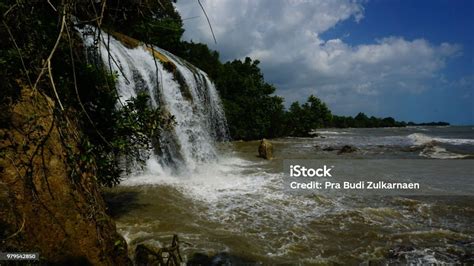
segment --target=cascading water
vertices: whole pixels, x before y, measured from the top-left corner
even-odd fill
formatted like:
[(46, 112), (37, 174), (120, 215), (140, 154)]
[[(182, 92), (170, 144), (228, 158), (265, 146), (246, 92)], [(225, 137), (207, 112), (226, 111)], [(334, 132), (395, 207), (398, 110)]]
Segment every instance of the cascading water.
[(80, 30), (84, 42), (87, 47), (96, 49), (104, 65), (108, 67), (112, 73), (118, 74), (116, 87), (119, 95), (120, 101), (124, 102), (140, 92), (148, 92), (153, 107), (162, 109), (165, 113), (174, 116), (176, 124), (172, 129), (162, 133), (160, 140), (160, 151), (156, 158), (162, 167), (180, 171), (184, 169), (195, 169), (199, 164), (215, 160), (217, 156), (214, 141), (228, 140), (228, 130), (220, 99), (214, 85), (204, 72), (174, 55), (157, 47), (141, 45), (130, 48), (112, 36), (91, 26), (87, 26)]

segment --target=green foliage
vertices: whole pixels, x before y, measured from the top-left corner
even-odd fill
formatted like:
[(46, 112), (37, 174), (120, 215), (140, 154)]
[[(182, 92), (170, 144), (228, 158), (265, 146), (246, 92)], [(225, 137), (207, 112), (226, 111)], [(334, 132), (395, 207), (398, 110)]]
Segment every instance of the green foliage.
[[(92, 1), (85, 2), (69, 0), (34, 1), (30, 3), (26, 1), (6, 0), (0, 2), (0, 12), (7, 15), (3, 17), (0, 32), (4, 36), (0, 40), (0, 83), (2, 90), (0, 97), (0, 117), (2, 127), (9, 127), (9, 110), (20, 94), (21, 86), (33, 87), (46, 59), (54, 51), (51, 63), (51, 70), (57, 92), (65, 111), (55, 110), (55, 118), (63, 128), (69, 127), (66, 117), (74, 118), (79, 127), (80, 144), (75, 148), (66, 140), (62, 143), (68, 153), (66, 159), (69, 165), (72, 179), (80, 177), (82, 171), (96, 174), (97, 181), (102, 185), (111, 186), (117, 184), (122, 173), (130, 169), (131, 164), (142, 164), (148, 155), (142, 150), (159, 149), (158, 140), (160, 131), (172, 123), (172, 117), (163, 118), (161, 111), (151, 108), (148, 96), (140, 95), (126, 102), (122, 108), (117, 108), (117, 94), (115, 88), (115, 75), (106, 73), (103, 65), (94, 59), (94, 51), (85, 51), (82, 42), (74, 28), (71, 20), (67, 19), (65, 29), (59, 37), (62, 14), (73, 15), (80, 21), (87, 21), (97, 23), (96, 19), (102, 7), (102, 2)], [(178, 41), (183, 31), (181, 22), (170, 1), (145, 1), (122, 0), (107, 2), (102, 24), (114, 30), (122, 30), (146, 41), (167, 42), (172, 45)], [(47, 71), (38, 82), (36, 89), (56, 100)], [(161, 37), (151, 35), (152, 30)], [(59, 45), (53, 50), (57, 38)]]
[(342, 128), (352, 127), (355, 128), (369, 128), (390, 127), (403, 127), (407, 125), (404, 121), (400, 122), (391, 117), (382, 118), (378, 118), (373, 116), (369, 117), (363, 113), (358, 113), (355, 117), (343, 116), (334, 116), (332, 125), (333, 127)]
[(291, 105), (286, 115), (287, 117), (286, 122), (287, 131), (288, 135), (292, 136), (296, 136), (300, 137), (307, 136), (312, 129), (310, 125), (304, 122), (309, 117), (307, 107), (306, 109), (302, 108), (298, 102), (291, 103)]
[[(101, 63), (82, 61), (76, 61), (78, 68), (77, 76), (80, 98), (84, 104), (85, 110), (93, 121), (88, 121), (83, 112), (83, 132), (86, 137), (81, 145), (83, 153), (93, 158), (97, 168), (97, 179), (101, 185), (112, 186), (120, 183), (120, 176), (125, 172), (129, 172), (132, 166), (139, 166), (144, 164), (149, 154), (143, 151), (159, 148), (158, 138), (162, 129), (172, 125), (172, 118), (165, 118), (159, 109), (152, 108), (148, 94), (140, 94), (126, 101), (123, 106), (117, 107), (118, 101), (115, 85), (117, 73), (107, 73)], [(80, 105), (75, 107), (80, 110)]]
[(100, 183), (107, 186), (112, 186), (118, 184), (121, 176), (124, 171), (129, 172), (132, 167), (143, 165), (149, 157), (148, 150), (159, 149), (159, 143), (158, 141), (161, 130), (173, 124), (172, 118), (166, 118), (162, 115), (160, 110), (151, 107), (149, 96), (145, 94), (140, 94), (135, 97), (128, 100), (122, 108), (112, 108), (108, 110), (109, 114), (101, 122), (101, 124), (96, 124), (95, 128), (107, 136), (107, 138), (103, 139), (96, 136), (97, 132), (88, 132), (92, 138), (83, 144), (85, 154), (92, 153), (97, 166), (97, 176)]
[(429, 122), (419, 123), (409, 122), (408, 121), (407, 126), (449, 126), (450, 124), (451, 123), (440, 121), (436, 122)]
[[(47, 57), (48, 50), (52, 48), (57, 32), (57, 17), (52, 9), (42, 8), (43, 3), (34, 2), (30, 3), (24, 1), (6, 0), (0, 1), (0, 14), (4, 14), (8, 11), (7, 16), (2, 18), (2, 22), (0, 25), (0, 51), (0, 86), (2, 89), (2, 94), (0, 94), (0, 109), (5, 109), (4, 105), (16, 101), (19, 95), (18, 84), (18, 80), (25, 84), (29, 84), (28, 75), (34, 83), (35, 74), (42, 64), (42, 59)], [(30, 14), (30, 10), (35, 10), (35, 14)], [(25, 68), (23, 68), (22, 61), (22, 57), (25, 64)]]
[(287, 121), (286, 127), (287, 131), (286, 133), (291, 136), (305, 137), (310, 135), (309, 133), (314, 129), (328, 127), (332, 124), (333, 116), (328, 108), (325, 103), (318, 98), (311, 94), (308, 98), (307, 102), (300, 106), (299, 102), (294, 102), (290, 107), (286, 115), (287, 117), (286, 121)]
[(357, 128), (393, 127), (401, 127), (406, 126), (405, 122), (397, 122), (393, 117), (381, 118), (377, 118), (373, 116), (369, 117), (363, 113), (359, 113), (354, 117), (332, 115), (326, 104), (316, 97), (312, 95), (308, 98), (307, 102), (301, 105), (297, 102), (293, 103), (286, 114), (286, 134), (291, 136), (302, 137), (310, 136), (310, 132), (318, 128), (325, 128), (329, 127), (346, 128), (350, 127)]
[(258, 67), (259, 61), (253, 61), (247, 57), (244, 61), (236, 60), (224, 64), (220, 69), (217, 78), (215, 82), (222, 98), (231, 135), (235, 139), (255, 139), (265, 137), (275, 137), (280, 135), (283, 128), (284, 109), (283, 104), (283, 98), (276, 96), (272, 96), (275, 87), (265, 82), (263, 75)]
[(180, 15), (173, 6), (174, 1), (168, 0), (143, 0), (139, 1), (131, 0), (110, 0), (107, 4), (104, 23), (106, 27), (113, 29), (146, 43), (153, 44), (171, 52), (175, 52), (182, 50), (180, 38), (184, 32), (183, 25)]
[(220, 71), (222, 65), (219, 59), (219, 53), (215, 51), (210, 50), (205, 44), (190, 42), (183, 41), (180, 45), (179, 49), (176, 54), (188, 61), (202, 70), (208, 74), (211, 79), (215, 80), (219, 77)]

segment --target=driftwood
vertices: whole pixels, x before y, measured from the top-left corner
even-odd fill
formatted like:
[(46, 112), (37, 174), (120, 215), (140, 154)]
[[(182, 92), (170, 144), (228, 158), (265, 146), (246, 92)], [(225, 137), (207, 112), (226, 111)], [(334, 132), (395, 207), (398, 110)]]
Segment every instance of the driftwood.
[(183, 261), (180, 253), (179, 246), (179, 239), (177, 235), (173, 235), (173, 237), (171, 245), (166, 247), (160, 248), (156, 248), (152, 246), (145, 244), (141, 244), (136, 247), (135, 256), (135, 261), (136, 265), (180, 265)]

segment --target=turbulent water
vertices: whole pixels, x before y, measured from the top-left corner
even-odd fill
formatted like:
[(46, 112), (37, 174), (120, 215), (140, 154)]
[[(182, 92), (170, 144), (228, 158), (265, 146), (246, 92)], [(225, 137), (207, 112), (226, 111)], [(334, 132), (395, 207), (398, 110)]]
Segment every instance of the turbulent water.
[[(167, 246), (175, 232), (180, 236), (182, 253), (186, 260), (192, 261), (198, 252), (214, 258), (213, 262), (243, 263), (247, 262), (303, 264), (337, 263), (341, 264), (380, 263), (474, 263), (474, 190), (471, 179), (465, 186), (455, 187), (458, 191), (442, 197), (434, 195), (414, 196), (346, 195), (329, 191), (317, 194), (290, 194), (284, 192), (283, 159), (401, 159), (470, 160), (474, 154), (474, 131), (472, 127), (411, 127), (405, 128), (320, 130), (317, 138), (286, 138), (273, 140), (275, 159), (269, 162), (256, 157), (258, 142), (215, 142), (227, 138), (227, 127), (218, 95), (214, 86), (205, 73), (177, 57), (156, 47), (138, 46), (130, 49), (103, 31), (99, 43), (94, 43), (93, 28), (81, 29), (87, 47), (96, 47), (104, 64), (118, 74), (118, 90), (122, 103), (144, 90), (151, 96), (153, 106), (165, 110), (176, 118), (176, 126), (162, 135), (161, 143), (164, 151), (151, 157), (145, 170), (125, 177), (121, 185), (107, 192), (107, 199), (119, 230), (133, 250), (135, 245), (144, 242)], [(176, 66), (177, 74), (170, 71), (151, 55), (153, 50), (158, 51)], [(352, 144), (358, 150), (348, 154), (339, 154), (326, 148)], [(450, 180), (441, 179), (435, 182), (439, 192), (451, 186)]]
[[(146, 174), (129, 177), (123, 185), (111, 191), (108, 197), (117, 220), (119, 229), (132, 247), (138, 243), (150, 241), (162, 245), (168, 244), (173, 233), (178, 233), (184, 243), (182, 249), (187, 259), (191, 259), (196, 252), (215, 256), (216, 261), (279, 263), (334, 263), (349, 264), (373, 262), (390, 263), (472, 263), (474, 259), (474, 201), (472, 181), (459, 188), (459, 193), (448, 196), (380, 196), (335, 194), (330, 192), (314, 195), (286, 194), (282, 189), (284, 178), (282, 167), (284, 159), (326, 159), (330, 158), (347, 159), (401, 158), (408, 159), (464, 160), (474, 157), (474, 130), (470, 127), (414, 127), (408, 128), (323, 130), (318, 138), (289, 138), (272, 140), (276, 159), (267, 162), (256, 157), (257, 142), (237, 142), (219, 145), (218, 152), (222, 155), (217, 161), (203, 164), (191, 173), (179, 176), (153, 173), (152, 169)], [(355, 153), (337, 155), (337, 151), (323, 151), (327, 147), (335, 147), (346, 144), (353, 145), (359, 149)], [(450, 180), (435, 180), (440, 190), (451, 185)]]

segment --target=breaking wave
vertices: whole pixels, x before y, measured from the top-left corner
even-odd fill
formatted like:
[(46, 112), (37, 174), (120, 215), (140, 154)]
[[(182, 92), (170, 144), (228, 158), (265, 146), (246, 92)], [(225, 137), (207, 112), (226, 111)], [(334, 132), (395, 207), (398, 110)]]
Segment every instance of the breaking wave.
[(424, 145), (430, 143), (436, 142), (454, 145), (474, 145), (474, 139), (467, 139), (447, 138), (435, 137), (429, 136), (425, 134), (419, 133), (414, 133), (409, 135), (406, 137), (412, 141), (413, 145)]
[(468, 157), (470, 155), (466, 155), (454, 153), (449, 151), (442, 147), (436, 146), (432, 146), (428, 145), (421, 151), (419, 155), (424, 157), (436, 159), (459, 159)]

